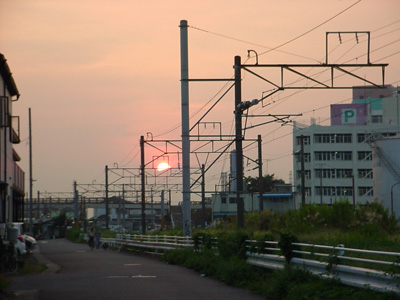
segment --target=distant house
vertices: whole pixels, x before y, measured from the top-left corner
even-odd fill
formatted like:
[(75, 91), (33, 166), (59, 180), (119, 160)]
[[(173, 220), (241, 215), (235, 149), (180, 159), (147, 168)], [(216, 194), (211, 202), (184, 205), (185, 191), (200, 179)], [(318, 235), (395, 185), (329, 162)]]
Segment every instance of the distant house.
[[(284, 212), (291, 209), (295, 209), (293, 194), (291, 190), (292, 186), (283, 184), (274, 186), (274, 191), (270, 193), (264, 193), (262, 198), (263, 204), (263, 210), (270, 210), (278, 212)], [(221, 192), (212, 195), (212, 213), (213, 219), (237, 214), (237, 202), (236, 193)], [(245, 213), (260, 211), (259, 193), (244, 193), (242, 196), (244, 204), (244, 209)]]
[(13, 103), (19, 99), (20, 95), (11, 72), (4, 55), (0, 53), (0, 235), (4, 235), (5, 224), (12, 222), (23, 221), (24, 213), (24, 173), (17, 163), (21, 159), (13, 147), (14, 144), (20, 143), (19, 122), (19, 116), (13, 116)]

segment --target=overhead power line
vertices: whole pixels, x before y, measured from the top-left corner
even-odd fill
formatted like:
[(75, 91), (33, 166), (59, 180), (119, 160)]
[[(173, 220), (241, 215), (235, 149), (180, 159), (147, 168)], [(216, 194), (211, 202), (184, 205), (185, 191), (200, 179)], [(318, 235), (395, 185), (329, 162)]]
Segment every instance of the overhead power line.
[(332, 17), (318, 25), (309, 30), (290, 40), (265, 52), (259, 54), (259, 56), (278, 49), (308, 34), (313, 31), (329, 22), (345, 12), (353, 7), (363, 0), (358, 0), (358, 1), (348, 7)]

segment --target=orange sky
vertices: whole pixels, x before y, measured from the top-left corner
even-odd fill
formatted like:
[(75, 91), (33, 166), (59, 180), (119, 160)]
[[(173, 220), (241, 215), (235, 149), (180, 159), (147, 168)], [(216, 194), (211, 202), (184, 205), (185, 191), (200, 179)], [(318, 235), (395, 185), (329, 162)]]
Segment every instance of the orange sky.
[[(386, 74), (386, 84), (398, 85), (400, 77), (400, 2), (396, 0), (345, 0), (225, 1), (135, 1), (129, 0), (107, 1), (16, 0), (12, 1), (0, 1), (0, 51), (7, 59), (21, 95), (20, 100), (14, 104), (14, 114), (21, 117), (21, 144), (15, 147), (22, 158), (21, 166), (29, 180), (28, 131), (28, 108), (32, 108), (33, 140), (34, 191), (69, 192), (75, 179), (80, 184), (104, 182), (104, 165), (136, 168), (140, 166), (139, 137), (150, 132), (159, 139), (178, 139), (181, 129), (167, 132), (180, 124), (180, 81), (179, 24), (182, 19), (189, 20), (189, 72), (191, 78), (229, 78), (234, 75), (232, 67), (235, 55), (240, 55), (245, 62), (248, 50), (253, 49), (260, 53), (289, 41), (323, 23), (355, 3), (356, 5), (309, 33), (279, 49), (259, 56), (259, 62), (266, 64), (301, 63), (324, 63), (325, 51), (325, 31), (371, 31), (371, 62), (376, 63), (389, 63)], [(350, 101), (352, 91), (305, 91), (289, 97), (293, 92), (284, 92), (267, 101), (276, 101), (274, 105), (254, 108), (256, 114), (304, 114), (297, 121), (308, 120), (312, 117), (323, 120), (329, 117), (329, 104)], [(265, 170), (287, 181), (292, 167), (292, 127), (270, 124), (248, 132), (250, 138), (262, 133), (264, 145)], [(332, 59), (339, 63), (348, 62), (362, 62), (366, 49), (364, 41), (357, 45), (353, 36), (348, 36), (341, 46), (336, 38), (332, 39)], [(193, 83), (190, 87), (191, 114), (203, 108), (200, 114), (191, 119), (192, 125), (206, 110), (202, 107), (223, 88), (225, 83)], [(234, 96), (231, 91), (212, 112), (207, 121), (222, 122), (224, 133), (229, 134), (231, 129)], [(270, 87), (246, 74), (242, 84), (244, 100), (258, 98)], [(228, 170), (229, 163), (222, 160), (208, 174), (208, 189), (213, 190), (221, 172)], [(252, 169), (254, 165), (245, 163), (245, 170)], [(369, 71), (365, 70), (360, 76), (370, 76)], [(149, 158), (156, 153), (150, 151), (145, 154)], [(253, 170), (245, 175), (256, 175)]]

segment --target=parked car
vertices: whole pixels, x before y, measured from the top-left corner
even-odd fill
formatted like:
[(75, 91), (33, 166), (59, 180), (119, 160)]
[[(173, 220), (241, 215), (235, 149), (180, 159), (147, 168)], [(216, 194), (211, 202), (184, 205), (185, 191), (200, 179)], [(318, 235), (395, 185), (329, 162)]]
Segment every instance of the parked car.
[(110, 228), (110, 230), (118, 233), (126, 233), (128, 230), (120, 225), (111, 225)]
[(23, 255), (25, 255), (27, 253), (25, 241), (24, 237), (22, 235), (18, 235), (16, 244), (16, 249), (18, 256)]
[(25, 241), (26, 249), (28, 252), (32, 252), (36, 247), (37, 243), (36, 239), (31, 236), (24, 234), (23, 237)]

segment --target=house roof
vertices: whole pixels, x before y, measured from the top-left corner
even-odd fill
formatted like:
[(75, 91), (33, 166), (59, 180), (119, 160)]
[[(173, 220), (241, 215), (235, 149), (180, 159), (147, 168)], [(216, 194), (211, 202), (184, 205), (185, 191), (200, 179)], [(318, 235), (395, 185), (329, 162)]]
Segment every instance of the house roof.
[(0, 53), (0, 74), (2, 77), (4, 81), (8, 91), (9, 92), (11, 96), (16, 96), (18, 100), (20, 96), (19, 92), (13, 77), (10, 69), (7, 63), (7, 61), (4, 55)]
[(292, 197), (293, 195), (293, 193), (270, 193), (266, 194), (263, 194), (263, 198), (268, 198), (285, 197)]

